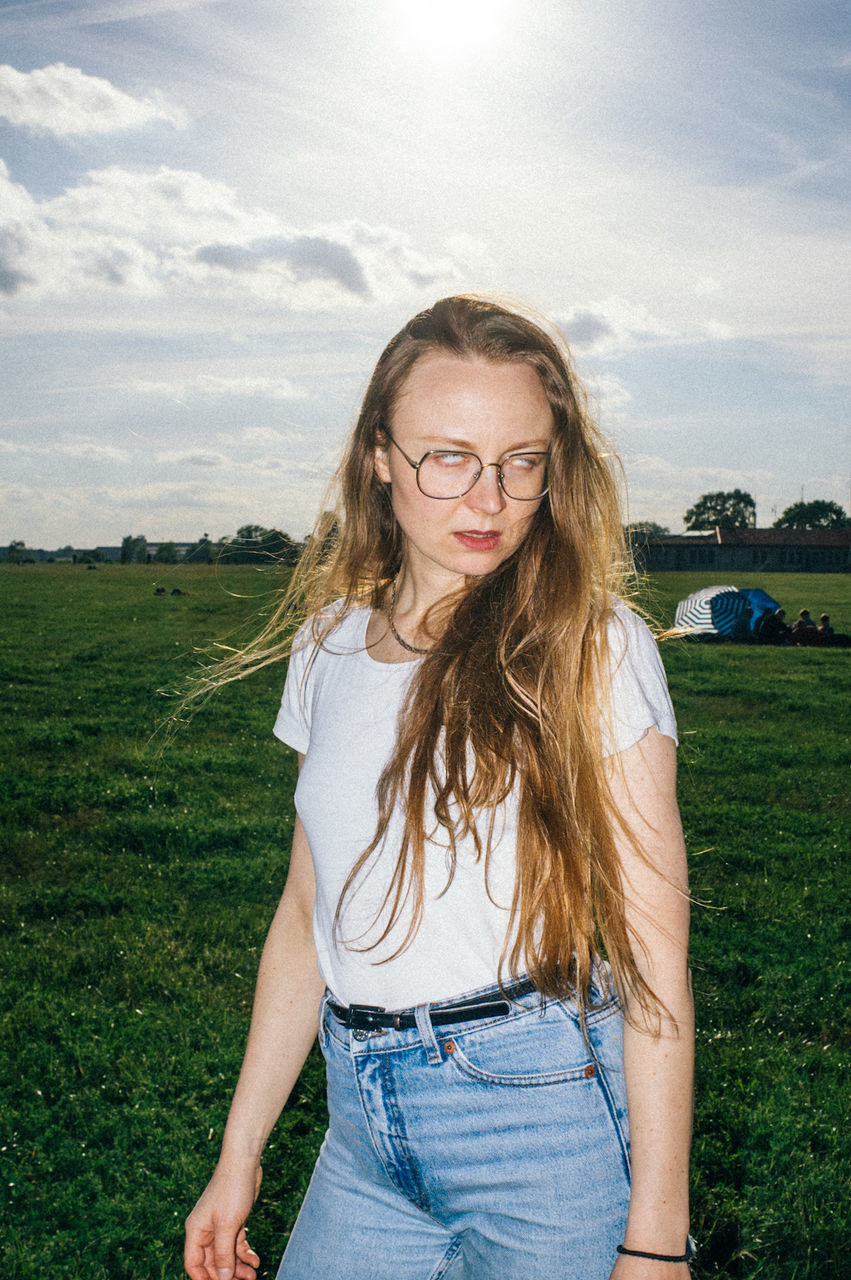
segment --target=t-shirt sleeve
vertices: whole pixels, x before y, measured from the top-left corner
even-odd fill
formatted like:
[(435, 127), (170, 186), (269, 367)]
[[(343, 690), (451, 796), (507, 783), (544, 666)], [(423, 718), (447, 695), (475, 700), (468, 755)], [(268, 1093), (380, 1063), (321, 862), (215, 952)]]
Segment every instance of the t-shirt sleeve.
[(306, 624), (296, 634), (290, 659), (281, 704), (273, 728), (274, 735), (287, 745), (302, 754), (306, 753), (310, 738), (309, 666), (314, 647), (310, 625)]
[(609, 697), (602, 702), (602, 734), (604, 755), (612, 755), (625, 750), (643, 738), (651, 727), (677, 742), (676, 723), (664, 669), (655, 639), (642, 619), (624, 605), (618, 604), (609, 625), (608, 634), (610, 677)]

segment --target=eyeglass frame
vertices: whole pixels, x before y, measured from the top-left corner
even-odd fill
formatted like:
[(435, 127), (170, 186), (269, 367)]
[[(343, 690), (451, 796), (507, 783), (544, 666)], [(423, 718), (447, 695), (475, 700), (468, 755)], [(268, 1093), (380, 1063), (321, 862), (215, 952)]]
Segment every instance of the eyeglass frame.
[[(452, 501), (465, 496), (473, 489), (483, 473), (489, 467), (496, 467), (498, 483), (503, 494), (512, 501), (539, 501), (549, 492), (549, 484), (544, 488), (541, 493), (529, 498), (517, 498), (506, 491), (502, 470), (503, 464), (511, 458), (521, 456), (550, 456), (550, 450), (518, 450), (508, 454), (502, 462), (483, 463), (480, 457), (471, 450), (463, 449), (437, 449), (427, 450), (417, 462), (411, 458), (395, 440), (387, 428), (381, 428), (382, 433), (397, 449), (408, 463), (415, 471), (418, 490), (425, 496), (435, 501)], [(438, 496), (424, 492), (420, 483), (419, 469), (431, 455), (448, 453), (461, 454), (474, 458), (479, 465), (479, 470), (470, 484), (461, 493), (446, 497)]]

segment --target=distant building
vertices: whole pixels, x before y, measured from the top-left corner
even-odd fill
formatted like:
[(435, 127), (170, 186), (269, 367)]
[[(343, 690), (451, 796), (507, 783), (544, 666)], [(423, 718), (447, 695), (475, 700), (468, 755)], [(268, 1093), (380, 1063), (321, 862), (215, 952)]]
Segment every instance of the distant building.
[[(65, 563), (75, 562), (90, 553), (91, 549), (65, 547), (61, 549), (53, 550), (26, 547), (22, 553), (22, 561), (40, 563), (46, 562)], [(94, 548), (103, 562), (118, 563), (121, 559), (122, 546), (99, 546)], [(174, 543), (178, 559), (182, 559), (193, 544), (186, 542)], [(162, 543), (147, 543), (147, 560), (151, 561)], [(8, 547), (0, 547), (0, 562), (5, 562), (8, 555)]]
[[(182, 559), (194, 544), (189, 542), (178, 542), (173, 544), (178, 558)], [(160, 547), (166, 542), (153, 542), (147, 541), (147, 555), (149, 562), (155, 557)], [(119, 559), (120, 557), (120, 547), (119, 550)]]
[(747, 528), (725, 529), (717, 528), (712, 532), (662, 536), (635, 545), (636, 558), (646, 571), (689, 570), (760, 572), (851, 572), (851, 530), (804, 530)]

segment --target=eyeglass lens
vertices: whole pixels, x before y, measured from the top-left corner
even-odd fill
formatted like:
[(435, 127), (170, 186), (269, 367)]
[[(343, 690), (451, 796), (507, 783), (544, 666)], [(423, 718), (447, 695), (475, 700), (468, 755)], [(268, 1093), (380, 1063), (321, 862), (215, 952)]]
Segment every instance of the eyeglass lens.
[[(471, 489), (483, 468), (477, 456), (469, 453), (437, 451), (429, 454), (420, 463), (417, 474), (418, 484), (424, 495), (439, 498), (460, 497)], [(507, 496), (520, 500), (530, 500), (543, 496), (547, 487), (547, 454), (543, 453), (509, 455), (499, 467), (503, 489)]]

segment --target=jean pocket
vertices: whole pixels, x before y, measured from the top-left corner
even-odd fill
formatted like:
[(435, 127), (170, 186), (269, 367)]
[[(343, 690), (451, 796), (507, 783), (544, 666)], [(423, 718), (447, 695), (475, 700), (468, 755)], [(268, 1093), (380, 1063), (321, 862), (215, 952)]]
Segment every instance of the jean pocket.
[(555, 1001), (542, 1013), (536, 1009), (518, 1017), (467, 1031), (445, 1040), (442, 1045), (447, 1058), (462, 1075), (479, 1082), (514, 1087), (533, 1087), (559, 1084), (592, 1079), (597, 1069), (577, 1025)]

